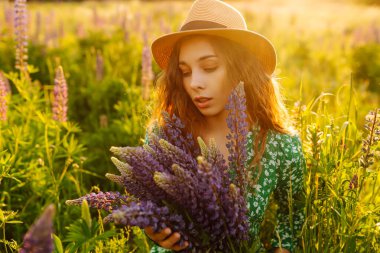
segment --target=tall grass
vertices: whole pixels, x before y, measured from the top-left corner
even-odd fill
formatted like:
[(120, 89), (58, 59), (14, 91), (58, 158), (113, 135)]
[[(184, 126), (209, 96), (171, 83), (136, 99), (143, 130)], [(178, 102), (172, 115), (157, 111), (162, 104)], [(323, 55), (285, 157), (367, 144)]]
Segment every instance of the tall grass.
[[(90, 213), (88, 209), (67, 208), (63, 203), (91, 191), (116, 189), (103, 175), (107, 172), (116, 172), (110, 161), (109, 146), (139, 145), (145, 131), (145, 124), (152, 99), (152, 77), (159, 72), (158, 66), (152, 63), (147, 49), (152, 39), (164, 33), (177, 30), (191, 2), (179, 2), (141, 3), (137, 1), (100, 3), (28, 4), (28, 27), (14, 26), (13, 5), (7, 2), (0, 3), (0, 52), (0, 114), (0, 252), (16, 252), (26, 231), (45, 206), (52, 203), (57, 207), (54, 221), (56, 252), (147, 252), (150, 245), (139, 229), (103, 227), (100, 217), (103, 213)], [(305, 186), (306, 221), (302, 231), (300, 252), (376, 252), (380, 250), (379, 143), (379, 91), (378, 84), (380, 69), (379, 54), (380, 8), (338, 3), (330, 1), (311, 1), (307, 3), (296, 0), (287, 3), (269, 5), (266, 1), (236, 2), (235, 6), (244, 12), (249, 27), (269, 37), (278, 50), (278, 67), (276, 71), (289, 107), (301, 136), (307, 163)], [(54, 81), (59, 65), (67, 84), (67, 119), (54, 121)], [(271, 225), (262, 228), (263, 241), (268, 241), (275, 221), (273, 212), (266, 217)], [(335, 15), (315, 14), (316, 8), (324, 8)], [(13, 35), (18, 29), (21, 39), (15, 39)], [(59, 77), (57, 83), (63, 84), (63, 79)], [(65, 111), (64, 106), (58, 107), (60, 112)]]

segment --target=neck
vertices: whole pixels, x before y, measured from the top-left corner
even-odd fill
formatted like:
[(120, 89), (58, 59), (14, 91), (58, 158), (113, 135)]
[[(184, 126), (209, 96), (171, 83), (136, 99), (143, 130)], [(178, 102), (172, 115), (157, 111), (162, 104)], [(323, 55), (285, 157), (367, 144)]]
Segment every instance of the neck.
[(226, 135), (229, 131), (226, 120), (228, 113), (229, 112), (225, 111), (224, 112), (215, 116), (210, 117), (206, 117), (203, 129), (200, 131), (208, 135), (222, 135), (220, 134)]

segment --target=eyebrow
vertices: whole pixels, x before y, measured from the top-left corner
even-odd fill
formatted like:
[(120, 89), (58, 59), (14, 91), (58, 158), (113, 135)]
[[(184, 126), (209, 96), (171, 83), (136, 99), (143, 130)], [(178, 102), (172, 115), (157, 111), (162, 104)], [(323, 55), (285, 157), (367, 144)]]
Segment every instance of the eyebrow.
[[(214, 55), (207, 55), (200, 57), (198, 60), (198, 61), (202, 61), (209, 58), (215, 58), (213, 57), (218, 58), (218, 56)], [(181, 62), (180, 60), (179, 65), (186, 65), (186, 62), (182, 61)]]

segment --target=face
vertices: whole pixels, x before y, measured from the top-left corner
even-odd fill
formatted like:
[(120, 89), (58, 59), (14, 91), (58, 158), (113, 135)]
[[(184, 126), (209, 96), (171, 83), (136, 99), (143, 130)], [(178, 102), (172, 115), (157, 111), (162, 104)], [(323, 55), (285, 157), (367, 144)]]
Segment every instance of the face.
[(216, 117), (226, 114), (225, 107), (233, 86), (228, 80), (226, 66), (224, 60), (215, 51), (211, 44), (206, 38), (198, 37), (193, 37), (186, 40), (181, 44), (179, 56), (179, 67), (182, 73), (184, 87), (194, 104), (205, 117)]

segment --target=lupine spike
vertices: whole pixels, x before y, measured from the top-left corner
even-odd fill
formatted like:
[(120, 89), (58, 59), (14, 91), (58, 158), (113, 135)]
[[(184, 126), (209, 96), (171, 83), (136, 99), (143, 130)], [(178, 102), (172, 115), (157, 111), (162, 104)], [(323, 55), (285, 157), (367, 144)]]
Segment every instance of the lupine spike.
[(7, 85), (5, 80), (6, 80), (1, 71), (0, 73), (0, 121), (6, 121), (7, 119), (8, 101), (8, 95), (10, 94), (8, 90), (10, 89)]
[(56, 70), (55, 78), (54, 91), (53, 112), (53, 119), (59, 122), (66, 122), (67, 120), (67, 115), (68, 91), (67, 84), (64, 75), (63, 69), (60, 65)]
[(120, 172), (123, 172), (127, 174), (128, 175), (129, 175), (133, 174), (132, 169), (132, 167), (127, 163), (122, 162), (118, 159), (115, 157), (111, 157), (111, 159), (114, 164)]
[(104, 73), (104, 60), (102, 55), (100, 51), (97, 51), (96, 58), (96, 80), (99, 81), (103, 79)]
[(249, 181), (247, 173), (245, 164), (247, 156), (247, 151), (245, 147), (247, 141), (248, 129), (246, 101), (243, 82), (239, 82), (235, 89), (233, 89), (229, 98), (226, 108), (229, 112), (227, 119), (227, 124), (231, 132), (227, 136), (228, 141), (227, 146), (229, 151), (229, 155), (228, 159), (230, 163), (230, 167), (235, 169), (237, 177), (236, 179), (239, 187), (242, 191), (243, 195), (245, 195), (245, 188)]
[(152, 63), (152, 59), (150, 47), (148, 42), (147, 33), (144, 33), (144, 42), (142, 54), (142, 79), (141, 77), (142, 85), (142, 96), (144, 100), (148, 100), (149, 99), (150, 91), (150, 87), (152, 83), (153, 79)]
[[(183, 135), (184, 126), (176, 116), (163, 113), (164, 127), (156, 133), (148, 134), (149, 144), (142, 147), (111, 148), (112, 152), (121, 159), (111, 158), (120, 171), (121, 176), (107, 174), (108, 178), (124, 185), (127, 191), (140, 201), (123, 205), (106, 217), (104, 221), (111, 221), (124, 225), (145, 227), (149, 225), (157, 231), (167, 226), (181, 232), (184, 239), (190, 238), (191, 246), (182, 252), (200, 252), (215, 251), (228, 252), (233, 251), (226, 238), (230, 238), (237, 246), (248, 239), (248, 226), (247, 209), (244, 197), (238, 186), (232, 183), (228, 173), (229, 169), (214, 140), (210, 140), (209, 148), (202, 140), (199, 146), (194, 143), (191, 135)], [(233, 159), (243, 159), (240, 149), (244, 142), (239, 136), (243, 131), (246, 123), (244, 116), (235, 119), (234, 124), (228, 124), (234, 134), (229, 139), (235, 138), (237, 149), (233, 148)], [(235, 99), (234, 112), (230, 117), (236, 117), (236, 113), (242, 110), (244, 99)], [(181, 220), (179, 225), (175, 222), (169, 222), (170, 219)], [(233, 161), (237, 164), (244, 164), (245, 161)], [(200, 145), (202, 152), (198, 149)]]
[(124, 184), (124, 177), (122, 176), (115, 175), (110, 173), (106, 173), (106, 175), (105, 176), (110, 180), (120, 185), (121, 186), (125, 185)]
[(123, 195), (122, 195), (118, 192), (100, 192), (98, 193), (91, 193), (84, 196), (80, 198), (72, 200), (67, 200), (65, 203), (68, 205), (81, 205), (84, 200), (86, 200), (89, 206), (93, 208), (100, 209), (98, 210), (102, 209), (110, 212), (111, 211), (118, 208), (123, 205), (127, 203), (127, 196)]
[(208, 159), (209, 154), (208, 152), (208, 148), (206, 144), (201, 137), (197, 137), (197, 140), (200, 147), (201, 155), (207, 159)]
[(54, 248), (53, 240), (52, 236), (53, 230), (53, 218), (55, 214), (55, 208), (53, 204), (51, 204), (45, 209), (43, 213), (37, 221), (33, 224), (25, 235), (23, 241), (23, 245), (19, 252), (20, 253), (38, 253), (40, 252), (49, 253), (53, 252)]
[(27, 46), (28, 46), (27, 23), (28, 16), (27, 15), (27, 7), (26, 0), (15, 0), (14, 9), (14, 20), (15, 18), (14, 25), (15, 32), (16, 50), (16, 63), (15, 67), (23, 72), (27, 72), (28, 49)]

